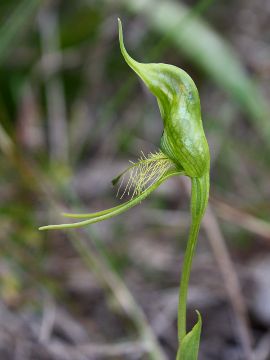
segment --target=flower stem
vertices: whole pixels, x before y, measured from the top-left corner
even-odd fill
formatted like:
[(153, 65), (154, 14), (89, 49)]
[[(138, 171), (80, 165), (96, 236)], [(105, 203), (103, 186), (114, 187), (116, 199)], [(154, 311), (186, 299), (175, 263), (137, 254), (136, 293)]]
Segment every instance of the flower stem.
[(188, 288), (191, 269), (194, 253), (196, 248), (198, 232), (199, 231), (200, 223), (196, 222), (192, 222), (191, 228), (188, 241), (184, 259), (184, 262), (182, 270), (182, 274), (180, 284), (179, 300), (178, 307), (178, 339), (180, 343), (186, 334), (186, 308)]
[(197, 243), (198, 233), (200, 228), (201, 220), (203, 216), (208, 200), (209, 186), (209, 176), (208, 174), (198, 178), (192, 178), (191, 210), (192, 218), (191, 226), (186, 250), (185, 253), (180, 284), (179, 298), (178, 309), (178, 339), (179, 343), (181, 343), (186, 334), (186, 322), (187, 302), (187, 298), (190, 275), (192, 263)]

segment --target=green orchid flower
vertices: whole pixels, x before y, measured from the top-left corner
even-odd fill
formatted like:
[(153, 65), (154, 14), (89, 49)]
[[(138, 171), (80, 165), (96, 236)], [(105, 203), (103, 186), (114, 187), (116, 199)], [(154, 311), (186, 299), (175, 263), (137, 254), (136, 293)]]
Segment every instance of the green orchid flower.
[(74, 223), (44, 226), (39, 229), (42, 230), (76, 228), (99, 222), (113, 217), (122, 213), (141, 202), (165, 181), (174, 176), (184, 175), (190, 177), (192, 186), (191, 201), (191, 215), (192, 219), (183, 266), (180, 285), (178, 315), (178, 332), (179, 348), (176, 356), (176, 360), (197, 360), (201, 328), (201, 318), (198, 312), (198, 322), (188, 334), (186, 328), (186, 306), (189, 280), (193, 256), (195, 251), (200, 224), (208, 202), (210, 157), (208, 145), (204, 132), (201, 117), (200, 101), (198, 91), (191, 77), (183, 70), (173, 65), (158, 63), (143, 64), (136, 61), (129, 55), (124, 46), (122, 26), (118, 19), (120, 49), (126, 62), (142, 80), (157, 100), (164, 128), (160, 144), (160, 150), (147, 156), (143, 155), (138, 161), (130, 166), (113, 180), (113, 184), (119, 184), (120, 192), (126, 175), (129, 174), (129, 178), (125, 186), (121, 198), (126, 194), (132, 197), (128, 201), (115, 207), (90, 214), (62, 214), (67, 217), (82, 220)]

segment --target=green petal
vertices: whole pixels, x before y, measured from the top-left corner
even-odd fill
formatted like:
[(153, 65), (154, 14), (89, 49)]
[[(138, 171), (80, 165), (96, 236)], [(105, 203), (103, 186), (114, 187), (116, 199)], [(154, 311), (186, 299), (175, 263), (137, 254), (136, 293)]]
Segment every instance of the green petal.
[(65, 216), (76, 218), (87, 218), (87, 220), (82, 221), (74, 223), (53, 225), (49, 225), (40, 227), (39, 230), (63, 229), (70, 228), (76, 228), (85, 226), (111, 218), (124, 212), (141, 202), (143, 200), (152, 192), (161, 185), (164, 181), (173, 176), (182, 174), (181, 172), (175, 171), (171, 171), (158, 180), (139, 195), (133, 199), (128, 201), (123, 204), (117, 206), (106, 210), (90, 214), (65, 214)]

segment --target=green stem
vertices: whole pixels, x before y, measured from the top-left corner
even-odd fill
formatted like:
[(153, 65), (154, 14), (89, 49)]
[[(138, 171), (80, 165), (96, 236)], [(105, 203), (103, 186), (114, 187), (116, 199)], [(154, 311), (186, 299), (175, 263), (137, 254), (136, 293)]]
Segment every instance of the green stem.
[(179, 299), (178, 310), (178, 337), (180, 343), (186, 334), (186, 307), (188, 288), (191, 269), (192, 263), (193, 258), (197, 242), (197, 238), (200, 225), (200, 222), (192, 222), (191, 228), (188, 241), (183, 264), (181, 280), (180, 285)]
[(178, 339), (180, 344), (186, 334), (186, 321), (187, 299), (189, 281), (192, 263), (197, 243), (198, 234), (200, 227), (201, 221), (208, 201), (209, 185), (209, 174), (206, 174), (200, 178), (192, 178), (191, 210), (192, 217), (192, 221), (186, 250), (184, 260), (181, 277), (180, 286), (178, 309)]

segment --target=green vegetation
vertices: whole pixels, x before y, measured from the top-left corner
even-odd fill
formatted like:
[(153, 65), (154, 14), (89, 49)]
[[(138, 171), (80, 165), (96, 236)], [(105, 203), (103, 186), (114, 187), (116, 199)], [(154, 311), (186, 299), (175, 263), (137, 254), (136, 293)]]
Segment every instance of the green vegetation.
[[(269, 214), (269, 69), (267, 20), (269, 13), (263, 1), (232, 2), (159, 0), (73, 1), (44, 2), (37, 0), (2, 0), (0, 6), (0, 172), (0, 201), (1, 245), (0, 270), (1, 311), (0, 326), (5, 336), (0, 337), (0, 353), (12, 360), (19, 356), (24, 360), (24, 348), (38, 358), (78, 360), (82, 358), (113, 359), (168, 360), (196, 356), (200, 341), (199, 360), (235, 358), (265, 360), (269, 354), (264, 346), (269, 329), (267, 280), (270, 276), (267, 265), (270, 233)], [(122, 42), (122, 52), (127, 63), (137, 74), (141, 83), (120, 56), (116, 20), (119, 16), (124, 23), (126, 52)], [(37, 231), (41, 225), (54, 224), (54, 228), (62, 228), (63, 212), (69, 229), (60, 231)], [(211, 189), (209, 203), (199, 230), (208, 195), (209, 154), (205, 131), (211, 154)], [(189, 129), (183, 128), (179, 110), (189, 117)], [(198, 241), (190, 278), (189, 274), (198, 232)], [(199, 89), (204, 131), (202, 127), (198, 94), (194, 84)], [(185, 257), (187, 232), (191, 230), (187, 250)], [(180, 302), (178, 295), (180, 275), (182, 279)], [(20, 347), (14, 346), (14, 339), (20, 339)], [(179, 301), (179, 313), (177, 325), (177, 305)], [(141, 206), (134, 206), (147, 197)], [(188, 205), (191, 193), (191, 210)]]

